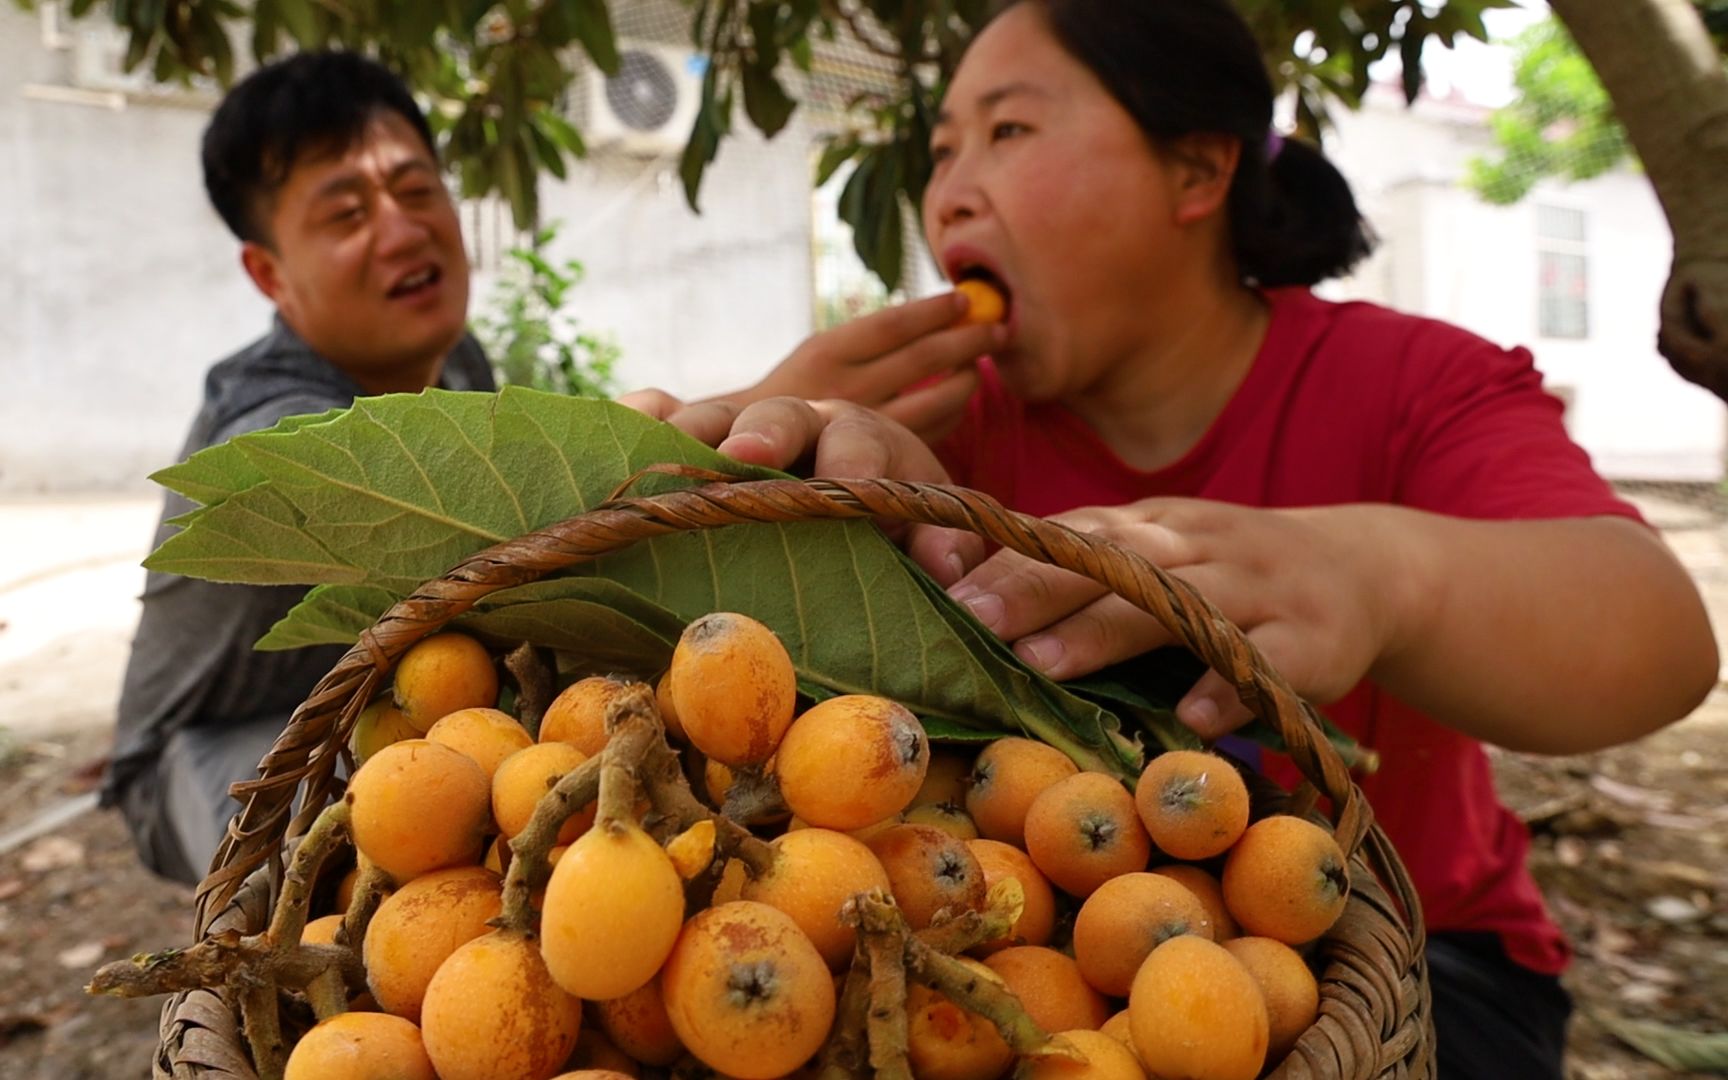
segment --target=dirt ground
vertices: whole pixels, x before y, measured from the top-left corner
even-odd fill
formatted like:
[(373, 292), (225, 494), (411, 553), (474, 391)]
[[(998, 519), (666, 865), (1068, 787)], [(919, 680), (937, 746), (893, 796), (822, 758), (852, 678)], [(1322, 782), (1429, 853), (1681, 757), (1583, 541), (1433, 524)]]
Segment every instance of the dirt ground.
[[(116, 814), (84, 809), (110, 745), (112, 705), (136, 606), (138, 546), (155, 514), (152, 501), (136, 500), (114, 505), (42, 504), (0, 510), (24, 531), (0, 530), (0, 564), (15, 576), (0, 580), (0, 1076), (10, 1080), (147, 1077), (156, 1035), (159, 1002), (90, 999), (80, 989), (101, 962), (186, 941), (190, 933), (190, 890), (155, 879), (139, 868)], [(1637, 1080), (1703, 1075), (1671, 1071), (1630, 1048), (1605, 1027), (1616, 1017), (1652, 1021), (1700, 1032), (1728, 1032), (1728, 761), (1728, 689), (1719, 689), (1693, 717), (1641, 742), (1594, 755), (1556, 759), (1496, 753), (1495, 764), (1505, 801), (1532, 825), (1534, 870), (1559, 920), (1577, 945), (1578, 959), (1566, 978), (1579, 1009), (1570, 1042), (1568, 1080)], [(1682, 505), (1646, 502), (1710, 599), (1719, 634), (1728, 642), (1728, 523)], [(51, 527), (64, 531), (35, 569), (18, 572), (9, 547), (27, 543), (37, 552)], [(73, 816), (55, 824), (56, 808)]]

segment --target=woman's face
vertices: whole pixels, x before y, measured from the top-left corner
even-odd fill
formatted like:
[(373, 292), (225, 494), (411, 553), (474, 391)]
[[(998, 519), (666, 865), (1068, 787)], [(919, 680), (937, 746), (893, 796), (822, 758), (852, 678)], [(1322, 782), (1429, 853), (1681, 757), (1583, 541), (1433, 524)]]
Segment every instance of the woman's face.
[(995, 357), (1005, 381), (1024, 400), (1056, 400), (1087, 391), (1144, 338), (1147, 306), (1190, 256), (1194, 240), (1177, 227), (1177, 180), (1173, 165), (1154, 152), (1142, 131), (1093, 74), (1058, 44), (1038, 3), (1021, 3), (994, 20), (968, 49), (947, 94), (931, 141), (936, 166), (924, 202), (926, 237), (935, 259), (952, 280), (979, 274), (997, 280), (1009, 297), (1010, 342)]

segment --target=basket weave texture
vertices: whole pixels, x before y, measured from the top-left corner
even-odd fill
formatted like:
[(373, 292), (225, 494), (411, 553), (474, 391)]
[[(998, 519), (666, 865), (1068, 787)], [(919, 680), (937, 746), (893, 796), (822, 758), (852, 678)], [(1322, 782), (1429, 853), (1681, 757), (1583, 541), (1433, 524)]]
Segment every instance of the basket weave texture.
[[(232, 786), (242, 805), (196, 894), (199, 935), (259, 933), (268, 923), (286, 839), (299, 836), (341, 789), (337, 766), (356, 718), (410, 646), (444, 627), (489, 593), (532, 581), (656, 536), (742, 524), (873, 518), (964, 529), (1023, 555), (1089, 577), (1159, 619), (1181, 644), (1235, 685), (1245, 705), (1280, 733), (1296, 766), (1322, 797), (1336, 839), (1350, 858), (1351, 895), (1343, 915), (1319, 944), (1321, 1013), (1270, 1080), (1427, 1080), (1435, 1075), (1434, 1042), (1420, 908), (1409, 876), (1309, 705), (1300, 699), (1240, 631), (1186, 583), (1109, 541), (1006, 509), (990, 497), (959, 487), (891, 481), (818, 479), (722, 483), (651, 496), (615, 499), (593, 510), (479, 552), (391, 608), (326, 675), (295, 713), (259, 767), (259, 777)], [(234, 1003), (209, 990), (171, 996), (163, 1010), (154, 1077), (254, 1079)]]

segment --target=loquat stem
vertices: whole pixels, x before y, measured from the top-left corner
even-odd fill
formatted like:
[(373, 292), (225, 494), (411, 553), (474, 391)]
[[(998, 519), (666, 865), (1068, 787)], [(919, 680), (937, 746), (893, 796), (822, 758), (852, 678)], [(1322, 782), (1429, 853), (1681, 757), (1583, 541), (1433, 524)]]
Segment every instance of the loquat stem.
[(284, 877), (281, 891), (266, 936), (273, 944), (278, 957), (282, 957), (298, 946), (307, 918), (312, 892), (319, 869), (336, 844), (346, 837), (350, 815), (347, 800), (339, 800), (324, 809), (300, 841)]
[(541, 652), (528, 642), (523, 642), (508, 654), (504, 661), (505, 668), (515, 679), (517, 686), (516, 708), (517, 718), (532, 736), (538, 738), (539, 726), (545, 711), (557, 694), (553, 670)]
[[(882, 1030), (878, 994), (889, 993), (876, 966), (885, 962), (898, 970), (903, 1048), (905, 979), (909, 976), (939, 992), (957, 1005), (992, 1022), (1009, 1046), (1020, 1056), (1058, 1056), (1083, 1062), (1083, 1056), (1064, 1040), (1054, 1040), (1033, 1021), (1015, 996), (1006, 988), (981, 976), (919, 935), (911, 933), (902, 913), (890, 898), (878, 890), (853, 896), (842, 908), (839, 920), (858, 929), (861, 945), (868, 949), (871, 966), (871, 1061), (880, 1070), (877, 1057), (884, 1040), (892, 1038), (892, 1032)], [(965, 932), (998, 931), (981, 940), (992, 940), (1006, 932), (996, 920), (1012, 915), (1016, 919), (1023, 902), (1023, 890), (999, 886), (991, 889), (988, 914), (975, 921), (962, 916), (934, 929), (930, 937), (943, 946), (963, 940)]]
[(304, 988), (320, 975), (335, 968), (349, 985), (364, 986), (364, 972), (356, 950), (344, 946), (302, 944), (280, 954), (265, 934), (244, 936), (228, 933), (206, 939), (186, 949), (172, 949), (109, 963), (98, 970), (86, 988), (87, 993), (126, 998), (144, 997), (265, 979), (292, 990)]
[(845, 978), (839, 998), (832, 1034), (823, 1049), (819, 1061), (818, 1080), (847, 1080), (864, 1075), (869, 1063), (867, 1026), (870, 1003), (869, 961), (863, 948), (859, 948)]
[(253, 1066), (260, 1080), (282, 1080), (285, 1066), (286, 1049), (280, 1025), (276, 987), (273, 980), (267, 977), (262, 979), (247, 979), (242, 981), (238, 993), (243, 1028), (252, 1054)]
[(697, 822), (712, 816), (712, 811), (697, 799), (690, 787), (678, 756), (662, 736), (649, 747), (638, 777), (646, 789), (655, 814), (665, 820), (665, 829), (670, 836), (680, 833)]
[(1032, 1020), (1016, 997), (1004, 987), (980, 975), (954, 958), (935, 951), (914, 940), (906, 952), (907, 969), (911, 977), (937, 991), (961, 1007), (990, 1021), (1018, 1056), (1055, 1056), (1084, 1061), (1068, 1043), (1055, 1041)]
[(754, 835), (732, 818), (714, 812), (699, 800), (691, 789), (675, 754), (662, 738), (649, 747), (642, 775), (655, 811), (674, 821), (674, 833), (680, 833), (703, 819), (714, 820), (716, 827), (716, 865), (722, 867), (726, 858), (736, 857), (743, 861), (752, 878), (760, 877), (772, 867), (775, 857), (772, 846)]
[(597, 799), (602, 765), (605, 758), (604, 753), (586, 761), (563, 777), (539, 801), (529, 823), (509, 844), (512, 857), (503, 888), (503, 906), (500, 916), (492, 921), (492, 925), (526, 934), (531, 932), (534, 916), (531, 899), (533, 891), (545, 883), (550, 873), (548, 857), (565, 822), (575, 813)]
[(984, 911), (969, 911), (943, 920), (915, 933), (915, 939), (935, 951), (951, 955), (959, 954), (985, 942), (995, 941), (1008, 935), (1024, 910), (1024, 888), (1016, 878), (1008, 877), (991, 886)]
[(909, 1035), (906, 1008), (906, 939), (903, 933), (871, 933), (864, 937), (865, 949), (869, 957), (867, 1032), (870, 1064), (878, 1080), (913, 1080), (907, 1055)]
[(616, 830), (628, 825), (634, 825), (637, 796), (637, 772), (648, 751), (651, 741), (657, 734), (657, 718), (651, 714), (632, 713), (623, 717), (617, 726), (612, 726), (612, 718), (631, 708), (639, 691), (652, 706), (651, 692), (633, 687), (619, 693), (618, 697), (608, 708), (609, 741), (600, 756), (602, 762), (599, 786), (599, 803), (595, 827)]
[(246, 940), (235, 932), (208, 938), (189, 948), (165, 950), (155, 954), (139, 954), (129, 959), (111, 962), (98, 969), (85, 989), (90, 994), (128, 998), (142, 997), (222, 985), (245, 958)]
[(727, 792), (721, 813), (728, 818), (738, 823), (749, 823), (787, 810), (775, 776), (760, 766), (747, 766), (733, 770), (734, 780)]
[(318, 1021), (323, 1021), (348, 1010), (348, 988), (338, 967), (330, 967), (307, 983), (304, 991)]
[(371, 919), (384, 898), (384, 893), (393, 883), (389, 875), (364, 856), (357, 855), (358, 872), (348, 908), (343, 917), (342, 938), (350, 947), (358, 949), (363, 941)]

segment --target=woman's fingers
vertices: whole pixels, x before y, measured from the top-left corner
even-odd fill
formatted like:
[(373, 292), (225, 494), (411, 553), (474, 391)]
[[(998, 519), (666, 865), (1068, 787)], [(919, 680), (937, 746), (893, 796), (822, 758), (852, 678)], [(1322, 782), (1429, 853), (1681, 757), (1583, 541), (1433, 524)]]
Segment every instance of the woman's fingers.
[(953, 325), (967, 310), (965, 299), (958, 294), (948, 293), (890, 307), (841, 325), (810, 339), (793, 354), (796, 360), (821, 366), (866, 363), (897, 351), (922, 338)]

